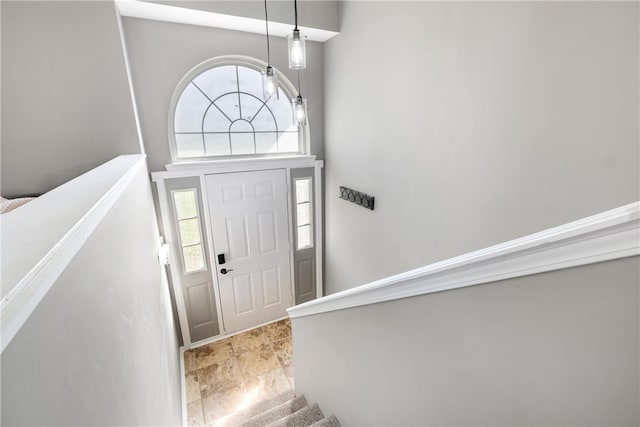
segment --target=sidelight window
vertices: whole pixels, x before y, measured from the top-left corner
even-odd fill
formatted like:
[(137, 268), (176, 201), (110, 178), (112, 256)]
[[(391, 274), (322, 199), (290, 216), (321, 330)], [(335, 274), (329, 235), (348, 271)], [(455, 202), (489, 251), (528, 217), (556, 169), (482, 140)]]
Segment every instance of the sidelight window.
[(312, 211), (312, 200), (311, 195), (312, 182), (310, 177), (305, 178), (298, 178), (294, 180), (295, 185), (296, 203), (296, 230), (297, 242), (296, 246), (297, 250), (313, 247)]
[(198, 213), (197, 193), (195, 188), (186, 190), (178, 190), (172, 192), (174, 207), (176, 214), (181, 252), (185, 274), (203, 270), (205, 267), (201, 228), (200, 219)]

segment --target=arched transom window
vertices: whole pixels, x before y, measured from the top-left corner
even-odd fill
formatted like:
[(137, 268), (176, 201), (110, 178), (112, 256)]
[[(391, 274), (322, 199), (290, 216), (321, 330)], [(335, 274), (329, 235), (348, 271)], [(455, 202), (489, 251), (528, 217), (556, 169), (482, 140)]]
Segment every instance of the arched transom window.
[(263, 99), (262, 75), (258, 70), (242, 65), (235, 64), (214, 66), (199, 74), (185, 85), (175, 105), (172, 133), (174, 137), (172, 150), (175, 160), (223, 156), (276, 154), (281, 153), (303, 153), (303, 136), (298, 126), (293, 124), (292, 115), (291, 95), (280, 89), (278, 98)]

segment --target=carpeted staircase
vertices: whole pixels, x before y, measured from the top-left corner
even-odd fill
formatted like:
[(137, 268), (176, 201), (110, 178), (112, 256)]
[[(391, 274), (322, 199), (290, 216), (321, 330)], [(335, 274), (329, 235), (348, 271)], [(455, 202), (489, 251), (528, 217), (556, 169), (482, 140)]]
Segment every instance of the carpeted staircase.
[(339, 427), (341, 426), (335, 416), (325, 417), (317, 404), (309, 405), (304, 396), (295, 397), (291, 392), (287, 392), (268, 400), (257, 403), (254, 405), (235, 413), (229, 415), (218, 420), (214, 425), (233, 427), (321, 427)]

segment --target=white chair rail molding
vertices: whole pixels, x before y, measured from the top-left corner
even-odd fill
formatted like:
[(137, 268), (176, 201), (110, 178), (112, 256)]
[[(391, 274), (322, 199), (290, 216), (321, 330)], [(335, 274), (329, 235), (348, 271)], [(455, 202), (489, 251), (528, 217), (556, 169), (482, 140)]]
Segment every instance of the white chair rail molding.
[(389, 277), (296, 306), (288, 309), (289, 317), (295, 318), (437, 292), (551, 271), (640, 255), (640, 201), (520, 238)]
[(120, 156), (44, 194), (18, 210), (2, 215), (2, 254), (1, 349), (5, 349), (89, 237), (136, 177), (146, 173), (145, 154)]

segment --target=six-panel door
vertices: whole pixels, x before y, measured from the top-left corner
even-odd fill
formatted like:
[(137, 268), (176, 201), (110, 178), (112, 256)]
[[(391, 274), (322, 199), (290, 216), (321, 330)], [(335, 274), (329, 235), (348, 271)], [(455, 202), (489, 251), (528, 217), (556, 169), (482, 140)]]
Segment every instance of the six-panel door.
[[(213, 258), (216, 268), (224, 327), (227, 334), (286, 316), (286, 308), (293, 305), (291, 278), (290, 253), (286, 174), (284, 170), (259, 171), (206, 175), (206, 184), (215, 253)], [(224, 255), (225, 262), (221, 265), (218, 255)]]

